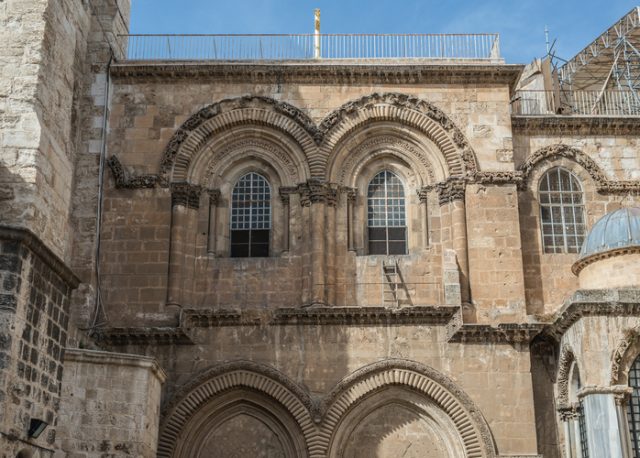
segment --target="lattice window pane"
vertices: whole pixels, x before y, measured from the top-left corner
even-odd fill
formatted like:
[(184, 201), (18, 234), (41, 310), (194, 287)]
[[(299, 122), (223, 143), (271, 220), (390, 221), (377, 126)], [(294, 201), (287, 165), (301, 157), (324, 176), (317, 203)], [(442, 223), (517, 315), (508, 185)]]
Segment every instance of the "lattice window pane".
[(632, 394), (629, 401), (627, 409), (627, 415), (632, 447), (632, 455), (636, 457), (640, 457), (640, 356), (634, 362), (629, 372), (629, 385), (633, 390)]
[(231, 232), (231, 257), (249, 257), (268, 256), (268, 243), (271, 220), (271, 191), (267, 180), (259, 174), (252, 172), (241, 177), (233, 188), (230, 226)]
[[(368, 222), (370, 243), (369, 248), (369, 254), (404, 254), (406, 250), (406, 224), (404, 187), (400, 179), (392, 171), (384, 170), (377, 174), (370, 182), (368, 188)], [(396, 239), (397, 236), (390, 236), (390, 230), (378, 231), (377, 228), (398, 228), (402, 235), (402, 239)]]
[(577, 178), (567, 170), (560, 168), (555, 168), (548, 171), (540, 181), (539, 194), (542, 236), (544, 251), (548, 253), (576, 253), (580, 250), (584, 236), (585, 229), (584, 222), (584, 210), (582, 188)]

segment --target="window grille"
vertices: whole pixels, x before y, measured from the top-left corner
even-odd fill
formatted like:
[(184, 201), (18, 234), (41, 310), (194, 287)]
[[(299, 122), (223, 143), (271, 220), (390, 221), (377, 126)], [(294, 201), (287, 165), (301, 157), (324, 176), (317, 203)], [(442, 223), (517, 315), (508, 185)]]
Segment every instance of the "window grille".
[(265, 257), (269, 255), (269, 245), (271, 222), (271, 191), (267, 180), (259, 174), (251, 172), (241, 177), (233, 188), (231, 210), (231, 257)]
[(627, 415), (632, 447), (632, 456), (636, 457), (640, 457), (640, 357), (637, 357), (629, 371), (629, 386), (633, 389), (627, 409)]
[(399, 178), (392, 171), (384, 170), (377, 174), (368, 185), (368, 220), (369, 254), (380, 254), (389, 255), (406, 253), (406, 228), (404, 187)]
[(584, 410), (584, 406), (581, 401), (578, 408), (578, 424), (580, 440), (581, 458), (589, 458), (588, 444), (587, 437), (586, 424)]
[(543, 247), (545, 253), (578, 253), (584, 240), (585, 226), (582, 188), (579, 181), (573, 174), (562, 168), (555, 168), (548, 171), (542, 178), (539, 188), (539, 193)]

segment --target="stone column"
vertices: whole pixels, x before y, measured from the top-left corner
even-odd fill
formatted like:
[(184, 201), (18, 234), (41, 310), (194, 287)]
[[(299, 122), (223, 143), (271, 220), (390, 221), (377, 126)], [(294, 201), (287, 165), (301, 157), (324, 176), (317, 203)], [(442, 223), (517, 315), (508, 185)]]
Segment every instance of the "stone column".
[(468, 246), (467, 237), (465, 195), (465, 182), (463, 178), (451, 178), (446, 181), (436, 185), (439, 197), (440, 206), (447, 205), (449, 209), (450, 219), (450, 228), (451, 246), (456, 254), (460, 275), (460, 287), (461, 299), (463, 304), (469, 304), (471, 300), (471, 296), (469, 284), (469, 266), (467, 246)]
[(347, 191), (347, 243), (349, 251), (355, 251), (354, 232), (354, 208), (357, 194), (357, 190), (353, 188), (349, 188)]
[(189, 228), (197, 218), (201, 188), (185, 182), (171, 184), (172, 209), (170, 238), (169, 266), (167, 296), (167, 305), (182, 306), (184, 297), (186, 261), (187, 252), (189, 247), (189, 241), (195, 234), (189, 234)]
[(283, 239), (282, 241), (283, 253), (289, 252), (290, 248), (290, 195), (297, 190), (297, 188), (281, 187), (279, 191), (283, 207), (283, 220), (282, 218), (283, 230), (282, 234)]
[(621, 390), (616, 387), (585, 387), (577, 395), (581, 399), (584, 410), (586, 433), (590, 457), (625, 458), (624, 450), (627, 448), (623, 441), (626, 436), (619, 425), (624, 424), (620, 416), (620, 402), (615, 400), (620, 396)]
[(425, 187), (419, 190), (418, 194), (420, 202), (420, 214), (422, 226), (422, 236), (421, 240), (423, 248), (427, 248), (430, 242), (429, 239), (429, 232), (428, 209), (428, 195), (429, 189)]
[(220, 195), (220, 191), (216, 189), (208, 189), (209, 199), (209, 222), (208, 229), (207, 250), (208, 254), (215, 255), (216, 247), (216, 239), (217, 235), (216, 224), (216, 217), (217, 207), (219, 200)]
[(326, 283), (325, 252), (326, 220), (325, 216), (326, 207), (329, 191), (328, 187), (322, 182), (316, 179), (311, 179), (301, 186), (301, 205), (309, 207), (310, 211), (311, 227), (311, 295), (310, 299), (311, 305), (322, 305), (326, 303), (326, 298), (325, 291)]

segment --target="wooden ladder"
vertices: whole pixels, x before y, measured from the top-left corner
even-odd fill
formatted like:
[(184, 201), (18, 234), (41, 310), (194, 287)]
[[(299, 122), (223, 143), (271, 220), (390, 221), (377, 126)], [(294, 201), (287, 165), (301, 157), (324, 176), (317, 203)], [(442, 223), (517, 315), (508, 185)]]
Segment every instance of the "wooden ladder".
[(402, 287), (402, 280), (400, 276), (399, 268), (397, 259), (394, 258), (384, 259), (382, 265), (382, 306), (388, 306), (399, 307), (399, 287)]

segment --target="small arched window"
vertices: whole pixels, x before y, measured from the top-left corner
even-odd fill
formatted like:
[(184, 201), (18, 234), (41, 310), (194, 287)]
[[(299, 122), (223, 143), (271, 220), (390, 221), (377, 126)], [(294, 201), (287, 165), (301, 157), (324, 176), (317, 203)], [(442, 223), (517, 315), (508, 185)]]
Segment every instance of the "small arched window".
[(629, 371), (629, 387), (633, 389), (627, 409), (627, 415), (630, 434), (632, 447), (632, 456), (636, 457), (640, 456), (640, 355), (634, 362)]
[(585, 229), (583, 193), (579, 180), (570, 172), (562, 168), (555, 168), (546, 172), (540, 181), (539, 194), (543, 248), (545, 253), (578, 253), (584, 240)]
[(256, 173), (251, 172), (241, 177), (234, 187), (232, 193), (230, 230), (231, 242), (231, 257), (269, 257), (269, 246), (271, 222), (271, 190), (268, 182), (264, 177)]
[(393, 172), (386, 170), (382, 170), (369, 182), (367, 194), (368, 214), (368, 226), (369, 254), (385, 255), (406, 254), (406, 234), (405, 197), (403, 184)]

